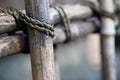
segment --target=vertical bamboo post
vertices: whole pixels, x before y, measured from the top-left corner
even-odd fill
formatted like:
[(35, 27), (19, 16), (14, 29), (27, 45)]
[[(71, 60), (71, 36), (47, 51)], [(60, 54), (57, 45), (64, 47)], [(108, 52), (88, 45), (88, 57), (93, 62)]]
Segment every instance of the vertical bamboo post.
[[(53, 47), (53, 41), (51, 37), (39, 32), (36, 30), (30, 28), (28, 29), (29, 35), (30, 51), (31, 58), (32, 70), (33, 80), (55, 80), (54, 77), (55, 72), (54, 63)], [(47, 0), (25, 0), (25, 3), (27, 14), (32, 17), (44, 22), (49, 23), (50, 23), (48, 11), (49, 11), (49, 1)]]
[[(57, 59), (57, 44), (54, 44), (54, 54), (55, 66), (55, 72), (56, 74), (55, 78), (56, 80), (60, 80), (60, 70), (59, 65)], [(54, 0), (48, 0), (50, 1), (50, 4), (51, 6), (54, 2)]]
[[(115, 63), (115, 45), (114, 41), (115, 37), (115, 23), (113, 19), (108, 17), (102, 16), (101, 19), (101, 26), (102, 24), (101, 29), (101, 43), (102, 59), (102, 64), (103, 76), (103, 80), (116, 80), (116, 76)], [(101, 1), (100, 4), (101, 9), (110, 13), (114, 13), (114, 0), (99, 0)]]

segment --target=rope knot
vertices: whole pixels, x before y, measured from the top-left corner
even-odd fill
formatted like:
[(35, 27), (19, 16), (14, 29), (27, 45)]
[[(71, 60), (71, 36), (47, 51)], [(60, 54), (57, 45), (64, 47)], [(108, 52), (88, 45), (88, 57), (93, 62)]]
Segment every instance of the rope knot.
[(54, 37), (54, 30), (53, 26), (44, 22), (42, 22), (38, 20), (32, 18), (28, 16), (27, 15), (20, 12), (16, 9), (6, 9), (0, 8), (0, 13), (5, 13), (11, 15), (15, 18), (17, 25), (21, 25), (21, 22), (27, 25), (27, 27), (33, 28), (43, 33), (52, 37)]

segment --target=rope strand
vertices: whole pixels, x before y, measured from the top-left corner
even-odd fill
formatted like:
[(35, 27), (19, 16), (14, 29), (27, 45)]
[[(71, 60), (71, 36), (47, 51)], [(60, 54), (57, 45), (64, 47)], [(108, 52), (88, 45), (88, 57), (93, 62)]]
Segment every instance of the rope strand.
[(62, 23), (65, 28), (65, 31), (67, 38), (65, 42), (67, 42), (71, 40), (72, 38), (70, 27), (70, 22), (64, 10), (59, 4), (55, 3), (54, 3), (50, 6), (56, 9), (57, 10), (59, 14), (62, 19), (63, 23)]
[[(49, 36), (54, 37), (54, 28), (53, 28), (54, 27), (44, 22), (41, 22), (42, 21), (37, 20), (30, 17), (25, 14), (24, 14), (15, 9), (3, 9), (3, 8), (0, 8), (0, 13), (6, 13), (6, 14), (12, 15), (15, 18), (16, 22), (18, 22), (19, 23), (18, 25), (21, 24), (20, 22), (23, 22), (24, 24), (28, 25), (28, 27), (34, 28), (35, 29), (45, 34), (50, 36)], [(19, 21), (21, 21), (19, 22)]]

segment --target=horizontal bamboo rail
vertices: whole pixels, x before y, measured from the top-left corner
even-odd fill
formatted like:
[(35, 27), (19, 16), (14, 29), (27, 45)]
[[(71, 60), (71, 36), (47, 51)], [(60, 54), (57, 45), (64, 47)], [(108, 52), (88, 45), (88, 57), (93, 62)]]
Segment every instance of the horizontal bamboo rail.
[[(2, 57), (10, 55), (17, 54), (21, 52), (30, 52), (28, 51), (29, 47), (28, 49), (28, 44), (27, 35), (23, 34), (19, 35), (15, 35), (2, 37), (0, 39), (0, 45), (1, 43), (0, 50), (0, 57)], [(93, 23), (89, 22), (83, 22), (79, 23), (81, 22), (75, 22), (77, 23), (73, 23), (71, 24), (72, 40), (77, 38), (82, 37), (95, 31), (96, 28)], [(55, 36), (53, 40), (53, 43), (56, 44), (64, 42), (66, 39), (66, 35), (63, 29), (59, 27), (56, 27), (55, 30)]]
[[(80, 18), (78, 19), (86, 18), (92, 15), (92, 10), (88, 7), (79, 5), (79, 4), (75, 5), (64, 5), (63, 7), (69, 19), (77, 19)], [(22, 29), (20, 27), (16, 26), (15, 19), (10, 15), (6, 15), (0, 14), (1, 15), (0, 18), (0, 34), (5, 33), (6, 33), (17, 30)], [(56, 24), (61, 21), (61, 18), (59, 14), (55, 9), (51, 8), (50, 11), (50, 20), (52, 24)], [(25, 10), (20, 10), (24, 13), (25, 13)]]

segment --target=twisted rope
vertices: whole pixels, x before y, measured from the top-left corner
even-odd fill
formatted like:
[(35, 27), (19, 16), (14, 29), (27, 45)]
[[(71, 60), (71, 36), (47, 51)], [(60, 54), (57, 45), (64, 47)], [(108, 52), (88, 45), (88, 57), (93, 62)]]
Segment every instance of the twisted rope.
[(52, 37), (54, 36), (54, 30), (53, 26), (50, 25), (46, 23), (40, 21), (32, 18), (28, 16), (27, 15), (22, 13), (15, 9), (6, 9), (0, 8), (0, 13), (5, 13), (11, 15), (15, 18), (17, 25), (20, 25), (21, 23), (22, 21), (22, 23), (27, 25), (27, 26), (35, 29), (43, 33)]
[(64, 10), (59, 4), (55, 3), (54, 3), (50, 6), (57, 10), (62, 20), (62, 23), (65, 29), (64, 31), (65, 31), (67, 38), (65, 42), (67, 42), (71, 40), (72, 38), (70, 27), (70, 22)]

